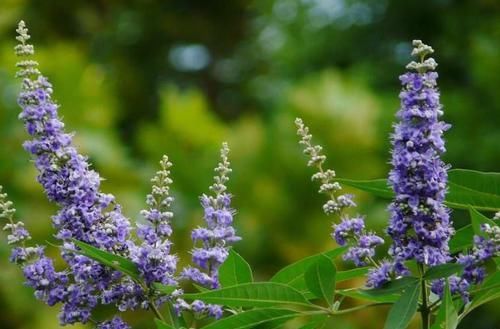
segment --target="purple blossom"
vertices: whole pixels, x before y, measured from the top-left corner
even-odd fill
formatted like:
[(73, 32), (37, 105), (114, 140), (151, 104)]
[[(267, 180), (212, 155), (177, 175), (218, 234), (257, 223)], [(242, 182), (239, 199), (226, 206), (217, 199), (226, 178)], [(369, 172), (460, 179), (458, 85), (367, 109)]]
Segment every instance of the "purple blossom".
[(120, 318), (118, 317), (114, 317), (112, 320), (101, 323), (97, 325), (97, 329), (130, 329), (131, 327)]
[(201, 227), (195, 228), (192, 232), (192, 238), (194, 243), (200, 243), (201, 247), (194, 247), (191, 253), (193, 262), (198, 268), (192, 267), (188, 267), (183, 270), (182, 276), (210, 289), (214, 289), (219, 287), (218, 276), (218, 271), (220, 266), (229, 255), (229, 250), (227, 246), (242, 239), (235, 235), (235, 231), (232, 226), (234, 213), (234, 210), (230, 208), (231, 199), (231, 195), (226, 192), (227, 188), (225, 184), (228, 180), (227, 176), (231, 171), (227, 155), (229, 151), (228, 145), (224, 142), (221, 151), (221, 161), (215, 170), (218, 175), (214, 177), (215, 183), (209, 188), (214, 192), (214, 196), (202, 195), (200, 199), (204, 212), (204, 219), (207, 227)]
[(173, 200), (169, 192), (172, 181), (169, 176), (170, 174), (169, 168), (173, 165), (168, 161), (168, 156), (164, 156), (160, 162), (161, 170), (157, 172), (155, 176), (152, 180), (153, 185), (151, 194), (147, 196), (146, 202), (149, 208), (145, 209), (141, 212), (148, 223), (138, 225), (138, 237), (144, 241), (140, 246), (131, 246), (131, 258), (136, 264), (147, 285), (156, 282), (171, 285), (178, 285), (174, 277), (177, 265), (177, 257), (170, 254), (171, 244), (168, 238), (173, 233), (170, 224), (173, 214), (169, 209)]
[(423, 59), (421, 63), (412, 63), (409, 67), (417, 69), (417, 72), (408, 72), (400, 77), (403, 87), (400, 95), (401, 107), (397, 115), (399, 120), (392, 136), (392, 169), (389, 175), (389, 181), (396, 195), (389, 208), (391, 215), (388, 233), (394, 240), (389, 252), (398, 262), (414, 259), (419, 263), (432, 266), (444, 263), (450, 260), (448, 242), (453, 232), (448, 210), (443, 203), (446, 191), (448, 166), (439, 158), (445, 150), (442, 134), (451, 126), (439, 120), (442, 112), (436, 85), (437, 73), (429, 70), (435, 67), (435, 61), (423, 61), (425, 55), (432, 53), (432, 49), (419, 41), (414, 41), (415, 49), (413, 53)]
[[(233, 222), (234, 211), (231, 207), (231, 195), (227, 193), (227, 189), (226, 184), (229, 179), (227, 175), (231, 172), (230, 165), (228, 158), (229, 149), (227, 143), (223, 143), (221, 151), (221, 161), (218, 165), (215, 170), (217, 174), (214, 178), (215, 182), (209, 189), (215, 194), (212, 196), (202, 195), (200, 199), (204, 212), (204, 219), (207, 227), (199, 227), (194, 229), (191, 234), (194, 243), (200, 245), (195, 247), (191, 250), (193, 263), (197, 266), (190, 266), (182, 270), (181, 276), (209, 289), (215, 289), (220, 287), (218, 276), (219, 268), (229, 255), (229, 245), (242, 239), (236, 235), (232, 226)], [(205, 305), (199, 301), (195, 301), (190, 305), (183, 301), (178, 301), (176, 305), (178, 312), (184, 309), (190, 309), (199, 314), (203, 314), (218, 318), (222, 315), (222, 308), (217, 305)]]
[(195, 300), (190, 304), (186, 303), (183, 299), (179, 299), (174, 306), (175, 310), (179, 315), (182, 310), (190, 310), (198, 316), (207, 316), (212, 317), (216, 319), (220, 319), (223, 315), (223, 308), (219, 305), (207, 304), (199, 300)]
[[(472, 284), (464, 278), (456, 275), (452, 275), (447, 279), (449, 286), (451, 295), (458, 294), (461, 296), (464, 303), (469, 303), (470, 299), (469, 289)], [(445, 279), (440, 279), (432, 282), (431, 288), (432, 292), (439, 296), (443, 296), (445, 284)]]
[[(453, 276), (449, 278), (450, 290), (452, 294), (460, 294), (465, 303), (469, 301), (469, 288), (473, 285), (480, 284), (484, 279), (486, 275), (486, 271), (484, 267), (485, 262), (495, 257), (500, 256), (500, 226), (491, 226), (488, 224), (481, 225), (482, 236), (475, 235), (473, 247), (469, 253), (460, 254), (456, 259), (456, 263), (463, 265), (464, 269), (460, 276)], [(441, 296), (444, 288), (445, 280), (438, 280), (432, 283), (432, 291)]]
[(380, 267), (370, 269), (367, 280), (366, 285), (372, 288), (378, 288), (391, 280), (391, 274), (393, 271), (393, 264), (386, 261), (381, 264)]
[(366, 284), (368, 288), (379, 288), (386, 283), (396, 278), (403, 276), (409, 275), (410, 271), (405, 267), (403, 263), (398, 263), (388, 261), (384, 261), (377, 267), (373, 268), (369, 270), (368, 276)]
[(334, 230), (332, 236), (339, 245), (343, 246), (347, 244), (347, 238), (361, 235), (365, 228), (364, 218), (360, 217), (356, 217), (352, 218), (344, 217), (339, 224), (333, 224)]
[(28, 286), (34, 289), (36, 298), (45, 302), (50, 306), (63, 301), (65, 299), (67, 292), (65, 288), (69, 278), (63, 272), (56, 272), (52, 259), (43, 256), (35, 261), (24, 266), (23, 271)]

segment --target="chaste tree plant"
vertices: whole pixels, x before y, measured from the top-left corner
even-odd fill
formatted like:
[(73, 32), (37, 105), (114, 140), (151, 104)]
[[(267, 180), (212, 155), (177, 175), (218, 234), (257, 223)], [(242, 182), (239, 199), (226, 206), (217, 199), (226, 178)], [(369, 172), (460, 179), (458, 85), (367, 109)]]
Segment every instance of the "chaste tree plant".
[[(327, 318), (384, 305), (391, 306), (384, 329), (404, 329), (419, 312), (423, 329), (453, 329), (475, 308), (500, 297), (500, 212), (500, 174), (450, 168), (440, 158), (446, 148), (442, 134), (452, 126), (439, 120), (443, 113), (437, 86), (436, 61), (430, 56), (435, 50), (418, 40), (413, 41), (412, 55), (417, 59), (406, 66), (408, 71), (401, 76), (400, 108), (391, 138), (392, 145), (391, 170), (387, 178), (365, 181), (338, 178), (333, 170), (325, 168), (325, 157), (320, 146), (314, 144), (308, 127), (298, 118), (295, 123), (309, 166), (314, 168), (313, 180), (319, 182), (319, 190), (327, 199), (323, 207), (325, 214), (334, 217), (332, 236), (337, 248), (304, 258), (283, 268), (266, 282), (254, 282), (251, 267), (231, 246), (240, 240), (233, 227), (234, 212), (226, 184), (231, 173), (228, 144), (223, 143), (214, 181), (209, 194), (201, 196), (205, 225), (192, 230), (192, 265), (179, 270), (171, 241), (173, 219), (170, 170), (172, 165), (166, 155), (161, 160), (142, 214), (144, 221), (133, 228), (113, 196), (100, 191), (101, 177), (91, 167), (86, 157), (78, 153), (58, 114), (58, 107), (52, 97), (52, 85), (38, 70), (25, 24), (20, 21), (15, 52), (21, 57), (17, 76), (23, 80), (18, 102), (22, 110), (19, 116), (29, 136), (23, 147), (31, 154), (47, 198), (59, 208), (51, 220), (65, 268), (57, 269), (43, 246), (29, 245), (30, 235), (23, 222), (14, 220), (15, 210), (5, 194), (0, 194), (0, 217), (6, 220), (7, 242), (12, 248), (10, 260), (22, 269), (27, 285), (33, 289), (35, 297), (51, 306), (60, 305), (60, 324), (91, 323), (98, 329), (125, 329), (131, 327), (118, 315), (110, 319), (100, 318), (96, 309), (101, 305), (113, 305), (118, 313), (142, 309), (151, 310), (157, 329), (202, 327), (209, 329), (277, 328), (292, 319), (302, 317), (309, 321), (302, 329), (322, 328)], [(356, 206), (353, 195), (342, 193), (342, 184), (392, 200), (388, 207), (390, 215), (386, 232), (375, 233), (368, 228), (363, 215), (352, 215)], [(452, 219), (452, 208), (469, 209), (470, 224), (455, 231)], [(337, 283), (366, 277), (364, 286), (338, 288)], [(354, 270), (338, 271), (335, 265), (339, 258), (355, 264)], [(377, 258), (375, 248), (385, 243), (390, 245), (387, 257)], [(180, 285), (191, 284), (191, 292), (185, 292)], [(492, 220), (482, 212), (497, 213)], [(345, 302), (353, 299), (359, 301), (354, 305)]]

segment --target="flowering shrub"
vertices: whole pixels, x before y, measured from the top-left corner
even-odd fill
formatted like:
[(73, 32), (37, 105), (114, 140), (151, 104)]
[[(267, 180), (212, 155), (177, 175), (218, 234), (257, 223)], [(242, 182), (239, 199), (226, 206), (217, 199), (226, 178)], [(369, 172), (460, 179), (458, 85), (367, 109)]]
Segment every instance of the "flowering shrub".
[[(500, 216), (500, 174), (456, 169), (452, 170), (439, 158), (445, 150), (443, 134), (451, 126), (439, 120), (443, 113), (439, 98), (435, 60), (427, 57), (435, 51), (417, 39), (412, 54), (417, 60), (407, 65), (408, 72), (402, 75), (401, 105), (392, 136), (392, 169), (387, 180), (360, 181), (338, 178), (333, 170), (324, 168), (326, 158), (320, 145), (314, 145), (308, 128), (300, 118), (295, 121), (309, 166), (315, 169), (312, 179), (320, 183), (319, 192), (328, 196), (323, 208), (326, 215), (335, 217), (331, 236), (339, 247), (303, 259), (282, 269), (266, 282), (254, 282), (251, 267), (230, 246), (240, 240), (233, 227), (234, 212), (226, 185), (231, 171), (228, 145), (223, 143), (211, 193), (200, 197), (206, 226), (193, 229), (192, 265), (178, 270), (178, 257), (170, 251), (173, 220), (170, 169), (172, 165), (165, 155), (160, 162), (160, 169), (152, 179), (152, 191), (146, 198), (146, 207), (141, 213), (146, 221), (134, 229), (113, 196), (100, 191), (100, 177), (72, 144), (72, 135), (65, 131), (52, 96), (52, 86), (30, 58), (34, 53), (25, 24), (19, 22), (16, 53), (23, 58), (18, 64), (22, 87), (18, 100), (21, 110), (20, 117), (30, 138), (23, 146), (32, 156), (38, 172), (38, 179), (48, 198), (59, 207), (52, 220), (65, 268), (57, 270), (52, 259), (45, 254), (45, 246), (29, 246), (30, 235), (23, 223), (14, 219), (15, 211), (6, 194), (0, 194), (0, 217), (6, 220), (7, 242), (12, 248), (10, 260), (21, 267), (27, 285), (33, 289), (35, 297), (51, 306), (60, 305), (60, 325), (89, 322), (102, 329), (120, 329), (131, 328), (117, 315), (111, 319), (99, 318), (96, 309), (101, 305), (114, 305), (118, 313), (141, 308), (152, 311), (157, 328), (189, 328), (201, 321), (206, 329), (249, 328), (267, 324), (276, 327), (293, 318), (306, 317), (311, 321), (304, 328), (321, 328), (325, 318), (383, 305), (392, 305), (385, 324), (386, 329), (406, 328), (416, 313), (420, 313), (422, 328), (456, 328), (460, 321), (478, 306), (500, 297), (500, 229), (497, 221)], [(389, 206), (390, 217), (385, 235), (370, 231), (362, 214), (351, 215), (356, 205), (353, 195), (341, 193), (343, 184), (392, 200)], [(469, 209), (472, 223), (455, 231), (451, 217), (451, 208)], [(335, 283), (366, 277), (365, 286), (340, 289)], [(339, 256), (357, 266), (352, 271), (337, 271), (335, 261)], [(386, 243), (390, 243), (388, 258), (377, 259), (376, 247)], [(344, 306), (347, 299), (360, 300), (359, 305), (351, 307)], [(190, 282), (194, 292), (187, 293), (180, 288)], [(492, 220), (479, 211), (498, 212)]]

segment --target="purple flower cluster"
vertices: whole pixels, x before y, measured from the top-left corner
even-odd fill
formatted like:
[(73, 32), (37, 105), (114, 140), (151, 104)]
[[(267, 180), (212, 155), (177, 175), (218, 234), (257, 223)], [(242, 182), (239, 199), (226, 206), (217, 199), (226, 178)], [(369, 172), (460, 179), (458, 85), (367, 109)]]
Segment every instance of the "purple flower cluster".
[(404, 276), (410, 275), (410, 271), (400, 262), (396, 262), (385, 260), (378, 266), (369, 270), (367, 278), (366, 286), (370, 288), (378, 288), (390, 281), (399, 277)]
[(156, 173), (155, 177), (151, 180), (153, 184), (151, 194), (148, 195), (146, 202), (149, 207), (141, 212), (147, 221), (147, 224), (139, 224), (137, 231), (139, 238), (144, 242), (139, 246), (131, 246), (131, 258), (136, 264), (143, 278), (148, 285), (154, 282), (170, 285), (178, 285), (174, 277), (177, 264), (177, 257), (170, 254), (171, 244), (168, 238), (173, 233), (170, 224), (173, 214), (169, 209), (173, 200), (169, 192), (172, 181), (169, 176), (170, 174), (169, 168), (173, 165), (168, 161), (168, 156), (164, 156), (160, 163), (161, 170)]
[(395, 199), (389, 208), (391, 215), (388, 233), (394, 241), (389, 251), (397, 263), (412, 259), (421, 264), (433, 266), (450, 261), (448, 242), (453, 232), (448, 210), (443, 203), (446, 191), (448, 166), (439, 158), (445, 150), (442, 134), (451, 126), (439, 120), (443, 113), (439, 101), (439, 93), (436, 86), (437, 73), (433, 71), (437, 65), (433, 59), (424, 58), (434, 50), (417, 39), (413, 44), (415, 48), (411, 54), (420, 58), (420, 63), (412, 62), (407, 67), (418, 72), (408, 72), (400, 77), (403, 87), (400, 95), (401, 107), (397, 114), (399, 121), (392, 136), (392, 169), (389, 175), (389, 181), (395, 193)]
[(97, 329), (130, 329), (130, 326), (124, 322), (121, 318), (117, 317), (114, 317), (112, 320), (103, 322), (97, 326)]
[(312, 136), (309, 132), (309, 128), (303, 123), (302, 119), (298, 118), (294, 121), (297, 127), (297, 133), (301, 138), (300, 144), (304, 146), (304, 152), (309, 158), (308, 166), (316, 167), (317, 171), (312, 177), (313, 180), (317, 180), (321, 183), (319, 193), (326, 194), (329, 198), (323, 206), (324, 212), (328, 215), (335, 214), (340, 215), (342, 221), (338, 224), (333, 224), (333, 229), (332, 238), (341, 246), (349, 245), (349, 249), (344, 255), (344, 259), (353, 261), (358, 266), (362, 266), (368, 263), (374, 263), (372, 258), (375, 254), (375, 248), (384, 243), (383, 239), (373, 233), (366, 231), (364, 218), (360, 216), (350, 218), (346, 215), (342, 214), (344, 209), (349, 208), (356, 207), (352, 194), (344, 194), (338, 195), (338, 191), (342, 188), (339, 183), (335, 181), (335, 173), (332, 169), (324, 170), (323, 165), (326, 160), (326, 156), (322, 154), (322, 146), (312, 144)]
[(370, 259), (375, 256), (375, 247), (384, 243), (383, 239), (373, 233), (366, 233), (364, 218), (359, 216), (351, 218), (347, 217), (342, 218), (341, 223), (332, 225), (334, 229), (332, 236), (339, 245), (342, 246), (349, 244), (351, 246), (345, 255), (343, 256), (345, 260), (350, 260), (354, 262), (356, 266), (362, 266), (367, 265)]
[[(48, 198), (59, 206), (59, 212), (51, 219), (57, 231), (56, 238), (62, 240), (64, 248), (62, 255), (69, 266), (69, 274), (56, 273), (51, 260), (41, 255), (35, 262), (24, 267), (24, 271), (28, 284), (35, 289), (35, 296), (52, 305), (58, 302), (64, 303), (59, 317), (62, 324), (88, 321), (92, 311), (99, 303), (122, 303), (130, 289), (131, 281), (123, 278), (121, 274), (85, 257), (76, 255), (70, 251), (76, 248), (70, 239), (77, 239), (108, 251), (123, 255), (128, 255), (130, 226), (129, 221), (122, 215), (120, 206), (115, 203), (114, 196), (100, 192), (100, 177), (95, 171), (91, 170), (86, 158), (78, 153), (72, 143), (72, 136), (64, 131), (64, 125), (57, 115), (57, 106), (51, 98), (52, 87), (36, 68), (37, 62), (25, 60), (18, 63), (20, 70), (16, 76), (23, 77), (23, 87), (18, 100), (22, 110), (19, 116), (32, 139), (24, 143), (25, 149), (32, 154), (36, 167), (39, 171), (38, 180), (44, 188)], [(20, 22), (17, 32), (20, 43), (16, 48), (16, 53), (20, 56), (29, 56), (34, 53), (33, 46), (26, 44), (29, 37), (24, 22)], [(14, 249), (13, 260), (23, 259), (25, 251)], [(20, 237), (21, 227), (16, 227), (17, 236)], [(113, 298), (109, 298), (110, 291), (114, 292)]]
[[(229, 246), (242, 239), (236, 235), (235, 230), (232, 225), (233, 221), (234, 211), (230, 206), (231, 200), (231, 195), (227, 193), (227, 189), (226, 184), (229, 179), (227, 175), (231, 172), (230, 165), (228, 158), (229, 149), (227, 143), (223, 143), (221, 151), (221, 161), (218, 165), (215, 170), (217, 174), (214, 178), (216, 182), (209, 188), (214, 194), (213, 196), (201, 195), (201, 204), (204, 210), (204, 219), (207, 227), (199, 227), (194, 229), (191, 236), (194, 243), (200, 243), (200, 246), (192, 249), (192, 259), (196, 267), (190, 266), (183, 270), (181, 276), (209, 289), (214, 289), (219, 288), (219, 280), (218, 278), (219, 268), (229, 255)], [(206, 305), (198, 301), (191, 303), (190, 309), (197, 313), (204, 313), (212, 316), (219, 317), (222, 315), (222, 309), (216, 305)], [(186, 302), (178, 305), (179, 309), (186, 305)], [(203, 309), (199, 305), (204, 305)]]
[[(465, 303), (469, 301), (469, 290), (472, 285), (480, 284), (484, 279), (486, 275), (486, 271), (484, 267), (485, 262), (494, 257), (500, 257), (500, 227), (487, 224), (483, 224), (481, 228), (483, 235), (478, 235), (474, 236), (474, 244), (472, 250), (468, 253), (459, 255), (456, 260), (457, 263), (463, 265), (464, 269), (460, 276), (454, 275), (448, 279), (450, 290), (452, 294), (460, 294)], [(432, 291), (441, 296), (443, 293), (445, 283), (444, 279), (437, 280), (432, 283)]]

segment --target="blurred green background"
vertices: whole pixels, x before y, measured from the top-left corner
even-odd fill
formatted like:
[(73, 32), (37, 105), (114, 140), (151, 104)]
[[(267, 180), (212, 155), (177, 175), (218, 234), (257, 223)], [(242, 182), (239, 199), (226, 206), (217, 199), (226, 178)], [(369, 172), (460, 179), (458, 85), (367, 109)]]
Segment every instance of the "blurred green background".
[[(435, 48), (446, 120), (454, 125), (446, 135), (448, 151), (444, 159), (454, 167), (500, 172), (500, 2), (496, 0), (449, 1), (353, 0), (137, 0), (133, 1), (101, 0), (50, 1), (46, 0), (0, 0), (0, 181), (17, 205), (19, 218), (25, 220), (37, 242), (54, 241), (49, 218), (55, 212), (36, 183), (36, 173), (20, 143), (27, 137), (17, 117), (19, 110), (15, 102), (20, 83), (15, 80), (14, 31), (18, 20), (24, 19), (30, 29), (42, 70), (54, 84), (55, 95), (68, 130), (76, 132), (75, 141), (105, 179), (103, 189), (116, 195), (129, 219), (136, 221), (161, 154), (168, 154), (173, 164), (175, 204), (175, 249), (184, 264), (189, 261), (190, 229), (203, 221), (197, 197), (210, 185), (221, 141), (230, 142), (233, 172), (229, 186), (234, 196), (237, 232), (245, 239), (235, 247), (255, 268), (257, 278), (266, 279), (283, 266), (304, 256), (335, 247), (329, 235), (331, 220), (321, 213), (322, 197), (318, 195), (295, 135), (294, 118), (300, 115), (311, 128), (316, 141), (324, 146), (330, 164), (340, 177), (363, 179), (385, 177), (388, 171), (389, 135), (398, 104), (399, 76), (410, 59), (411, 39), (420, 38)], [(8, 252), (5, 240), (0, 244), (0, 328), (5, 329), (59, 328), (55, 310), (35, 301), (30, 290), (24, 287), (19, 269), (7, 262)], [(325, 327), (347, 329), (382, 328), (386, 310), (372, 309), (360, 314), (333, 318)], [(381, 233), (387, 221), (386, 202), (356, 191), (359, 212), (367, 215), (367, 224)], [(500, 328), (499, 303), (485, 306), (469, 316), (460, 328), (491, 329)], [(135, 328), (152, 328), (150, 314), (142, 313), (138, 316), (125, 316)], [(466, 214), (454, 211), (457, 227), (467, 222)], [(339, 267), (348, 268), (349, 264), (339, 263)]]

